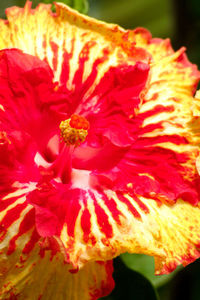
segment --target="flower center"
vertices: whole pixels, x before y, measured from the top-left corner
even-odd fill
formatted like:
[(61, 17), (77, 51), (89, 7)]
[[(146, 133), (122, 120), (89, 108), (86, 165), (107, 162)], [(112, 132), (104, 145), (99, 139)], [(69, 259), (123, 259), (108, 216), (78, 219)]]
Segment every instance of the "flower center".
[(63, 139), (67, 146), (73, 145), (78, 146), (83, 142), (84, 142), (88, 134), (89, 124), (89, 122), (82, 116), (78, 116), (80, 115), (73, 114), (69, 119), (62, 121), (61, 122), (59, 126), (59, 127), (61, 131), (61, 135)]

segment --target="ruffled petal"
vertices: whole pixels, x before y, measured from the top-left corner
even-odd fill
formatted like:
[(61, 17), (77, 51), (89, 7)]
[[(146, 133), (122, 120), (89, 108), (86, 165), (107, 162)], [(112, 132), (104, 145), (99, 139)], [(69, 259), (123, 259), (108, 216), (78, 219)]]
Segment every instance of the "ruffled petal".
[(103, 193), (91, 191), (75, 190), (73, 196), (80, 199), (78, 203), (72, 202), (69, 209), (69, 212), (61, 233), (61, 238), (74, 268), (80, 267), (88, 261), (97, 259), (110, 259), (118, 255), (123, 252), (138, 253), (143, 253), (154, 257), (156, 264), (156, 274), (166, 274), (172, 271), (180, 264), (186, 265), (196, 259), (200, 256), (199, 245), (200, 240), (199, 227), (199, 217), (200, 213), (199, 206), (193, 206), (179, 199), (175, 204), (160, 204), (153, 200), (125, 193), (116, 194), (111, 191), (107, 191)]
[[(183, 49), (174, 53), (168, 41), (156, 40), (151, 40), (151, 36), (145, 31), (140, 29), (133, 32), (136, 44), (145, 47), (152, 55), (151, 69), (148, 84), (138, 110), (134, 116), (135, 126), (132, 135), (135, 140), (130, 149), (122, 155), (118, 155), (118, 162), (106, 172), (99, 168), (93, 174), (92, 184), (100, 189), (112, 187), (116, 192), (116, 196), (109, 196), (113, 194), (105, 189), (103, 194), (92, 192), (80, 198), (85, 198), (86, 205), (77, 207), (76, 219), (73, 229), (75, 235), (71, 239), (68, 229), (68, 225), (64, 226), (61, 237), (70, 253), (69, 243), (72, 247), (71, 259), (76, 265), (86, 261), (91, 257), (101, 256), (102, 258), (115, 256), (124, 251), (150, 254), (156, 258), (156, 272), (160, 274), (170, 272), (180, 263), (187, 264), (199, 257), (199, 238), (198, 229), (199, 207), (199, 178), (196, 166), (196, 161), (199, 151), (197, 146), (191, 143), (192, 135), (190, 128), (190, 122), (194, 121), (191, 105), (195, 88), (199, 79), (199, 73), (194, 65), (188, 62)], [(78, 240), (85, 241), (83, 232), (87, 232), (85, 239), (91, 243), (91, 247), (85, 253), (81, 244), (83, 253), (79, 252)], [(180, 241), (179, 248), (176, 244), (176, 239)], [(103, 163), (109, 165), (109, 158)], [(98, 245), (95, 244), (97, 240), (102, 242)], [(132, 216), (127, 215), (126, 208)], [(182, 224), (181, 213), (184, 220)], [(98, 155), (96, 160), (98, 164)]]
[[(195, 95), (194, 101), (192, 105), (193, 118), (191, 122), (189, 122), (189, 125), (192, 133), (191, 142), (198, 146), (199, 148), (200, 142), (200, 90), (198, 90)], [(197, 164), (198, 172), (200, 169), (199, 158), (198, 156)]]
[[(195, 119), (192, 109), (194, 103), (193, 94), (199, 79), (199, 73), (194, 65), (189, 63), (184, 53), (184, 49), (174, 53), (168, 41), (152, 39), (147, 31), (140, 29), (134, 31), (136, 44), (149, 50), (152, 54), (151, 70), (148, 87), (144, 95), (143, 102), (135, 117), (136, 129), (134, 133), (135, 141), (127, 152), (112, 169), (105, 171), (96, 170), (94, 174), (98, 187), (111, 187), (117, 191), (117, 196), (109, 197), (112, 201), (107, 200), (103, 202), (101, 196), (97, 196), (95, 200), (89, 202), (93, 207), (88, 215), (92, 219), (95, 209), (95, 202), (102, 208), (96, 209), (97, 219), (102, 217), (105, 222), (105, 228), (96, 221), (90, 226), (103, 232), (107, 239), (102, 241), (109, 244), (110, 254), (126, 251), (151, 254), (156, 258), (156, 272), (160, 274), (170, 272), (180, 263), (187, 264), (199, 257), (199, 235), (198, 231), (199, 225), (199, 178), (196, 166), (199, 150), (194, 142), (195, 138), (190, 128)], [(101, 251), (109, 257), (109, 249), (106, 253), (106, 247), (102, 246)], [(120, 233), (116, 234), (115, 228), (120, 228)], [(133, 217), (126, 215), (125, 208)], [(109, 206), (109, 212), (105, 208), (104, 203)], [(121, 215), (125, 215), (125, 221)], [(123, 233), (127, 231), (129, 235)], [(117, 241), (115, 245), (115, 236)]]
[(113, 289), (112, 271), (112, 262), (90, 262), (82, 269), (78, 272), (74, 269), (70, 263), (68, 254), (61, 241), (58, 237), (41, 237), (35, 227), (35, 215), (37, 212), (26, 200), (26, 195), (32, 191), (35, 187), (30, 185), (26, 187), (21, 187), (1, 199), (0, 208), (0, 282), (1, 289), (0, 294), (1, 299), (8, 299), (15, 296), (19, 299), (31, 299), (36, 300), (41, 299), (97, 299), (106, 295)]
[[(164, 40), (158, 39), (152, 39), (150, 34), (144, 29), (139, 28), (133, 31), (135, 37), (135, 41), (138, 46), (143, 47), (152, 55), (150, 84), (144, 98), (144, 102), (140, 111), (142, 113), (146, 113), (143, 127), (156, 123), (163, 125), (160, 134), (174, 134), (189, 137), (191, 133), (188, 129), (188, 124), (193, 118), (191, 107), (194, 102), (193, 96), (200, 78), (200, 74), (196, 65), (191, 64), (188, 60), (185, 54), (185, 48), (181, 48), (178, 52), (174, 52), (168, 39)], [(159, 128), (155, 128), (155, 129), (145, 135), (151, 137), (159, 133)], [(158, 113), (154, 113), (156, 109)]]
[[(5, 255), (1, 261), (0, 270), (3, 274), (3, 278), (0, 277), (1, 290), (0, 293), (1, 299), (15, 299), (15, 297), (20, 300), (28, 299), (37, 300), (39, 299), (44, 300), (56, 299), (60, 300), (67, 299), (82, 299), (86, 300), (95, 299), (105, 296), (110, 293), (114, 286), (112, 278), (112, 262), (90, 262), (81, 270), (79, 272), (71, 273), (69, 265), (63, 262), (60, 254), (56, 255), (52, 260), (50, 251), (46, 250), (45, 255), (41, 255), (41, 247), (45, 247), (41, 241), (41, 246), (39, 249), (35, 248), (33, 253), (26, 260), (15, 253), (15, 254), (8, 259)], [(13, 263), (8, 265), (8, 262)]]
[[(198, 188), (198, 184), (199, 180), (196, 168), (196, 160), (198, 156), (199, 150), (195, 145), (198, 134), (193, 133), (191, 127), (195, 128), (196, 133), (198, 130), (196, 118), (193, 114), (192, 108), (195, 103), (193, 96), (194, 91), (199, 79), (199, 73), (195, 65), (189, 63), (184, 53), (184, 48), (175, 53), (170, 45), (169, 40), (152, 39), (149, 33), (143, 29), (136, 29), (133, 33), (136, 44), (143, 47), (152, 53), (152, 57), (149, 80), (137, 112), (133, 117), (132, 132), (133, 141), (131, 148), (124, 154), (122, 159), (112, 169), (101, 172), (95, 172), (97, 179), (103, 176), (112, 180), (114, 189), (125, 189), (127, 184), (132, 184), (134, 192), (144, 196), (165, 200), (169, 202), (181, 198), (191, 203), (195, 204), (199, 201)], [(176, 185), (173, 184), (173, 180), (176, 180)]]
[(79, 96), (90, 93), (93, 89), (95, 85), (112, 64), (112, 66), (126, 63), (133, 64), (137, 61), (143, 61), (145, 62), (149, 60), (149, 56), (145, 50), (134, 47), (134, 43), (129, 38), (126, 31), (116, 25), (110, 25), (80, 14), (61, 3), (55, 3), (56, 13), (52, 13), (51, 9), (51, 5), (40, 4), (36, 9), (31, 9), (31, 2), (27, 1), (25, 8), (12, 7), (6, 10), (7, 17), (8, 21), (1, 21), (0, 28), (3, 33), (1, 37), (0, 44), (0, 48), (8, 48), (15, 47), (22, 50), (26, 53), (38, 56), (41, 59), (47, 61), (54, 72), (54, 80), (66, 85), (72, 90), (77, 89), (84, 83), (86, 84), (79, 91)]

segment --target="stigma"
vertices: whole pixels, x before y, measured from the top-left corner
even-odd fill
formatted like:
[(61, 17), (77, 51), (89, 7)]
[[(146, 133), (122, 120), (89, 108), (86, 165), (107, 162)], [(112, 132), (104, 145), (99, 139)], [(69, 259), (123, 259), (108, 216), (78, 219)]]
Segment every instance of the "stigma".
[(65, 120), (60, 123), (59, 127), (61, 131), (61, 136), (68, 147), (69, 146), (71, 145), (78, 146), (83, 142), (84, 142), (88, 134), (89, 124), (89, 122), (82, 116), (78, 116), (80, 115), (73, 114), (71, 117), (71, 118)]

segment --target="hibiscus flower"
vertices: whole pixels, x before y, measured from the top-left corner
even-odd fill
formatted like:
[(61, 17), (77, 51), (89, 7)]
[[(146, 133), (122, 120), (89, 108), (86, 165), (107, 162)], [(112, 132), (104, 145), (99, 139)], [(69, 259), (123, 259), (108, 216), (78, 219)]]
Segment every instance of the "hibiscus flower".
[(200, 240), (199, 177), (196, 165), (198, 154), (198, 140), (191, 128), (194, 120), (198, 118), (192, 110), (194, 92), (200, 76), (196, 66), (191, 64), (184, 53), (184, 47), (174, 53), (169, 40), (153, 39), (146, 29), (125, 30), (116, 25), (107, 24), (82, 15), (62, 4), (56, 4), (56, 13), (52, 13), (50, 5), (40, 4), (36, 9), (32, 9), (29, 0), (23, 8), (14, 7), (7, 9), (7, 20), (0, 20), (0, 207), (0, 299), (36, 300), (97, 299), (109, 293), (113, 289), (112, 270), (112, 258), (124, 252), (149, 254), (155, 258), (156, 275), (170, 273), (181, 263), (185, 265), (199, 257)]

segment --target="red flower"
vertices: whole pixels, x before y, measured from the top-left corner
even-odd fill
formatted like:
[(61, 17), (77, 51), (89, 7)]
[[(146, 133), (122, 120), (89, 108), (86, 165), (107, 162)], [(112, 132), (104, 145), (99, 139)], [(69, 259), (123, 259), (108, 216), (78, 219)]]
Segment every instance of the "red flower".
[(19, 299), (96, 299), (109, 293), (113, 287), (111, 259), (123, 252), (143, 253), (155, 256), (156, 274), (170, 273), (179, 263), (188, 264), (200, 256), (199, 247), (200, 240), (199, 225), (200, 221), (199, 198), (199, 176), (195, 166), (199, 151), (195, 144), (199, 137), (194, 137), (193, 94), (200, 75), (195, 66), (189, 63), (182, 49), (176, 52), (172, 50), (169, 40), (153, 39), (145, 29), (126, 31), (116, 25), (109, 25), (81, 15), (61, 4), (56, 4), (57, 14), (51, 13), (50, 6), (41, 4), (33, 11), (28, 1), (24, 9), (13, 7), (7, 10), (8, 21), (1, 20), (0, 55), (0, 222), (0, 265), (1, 299), (8, 299), (14, 295)]

